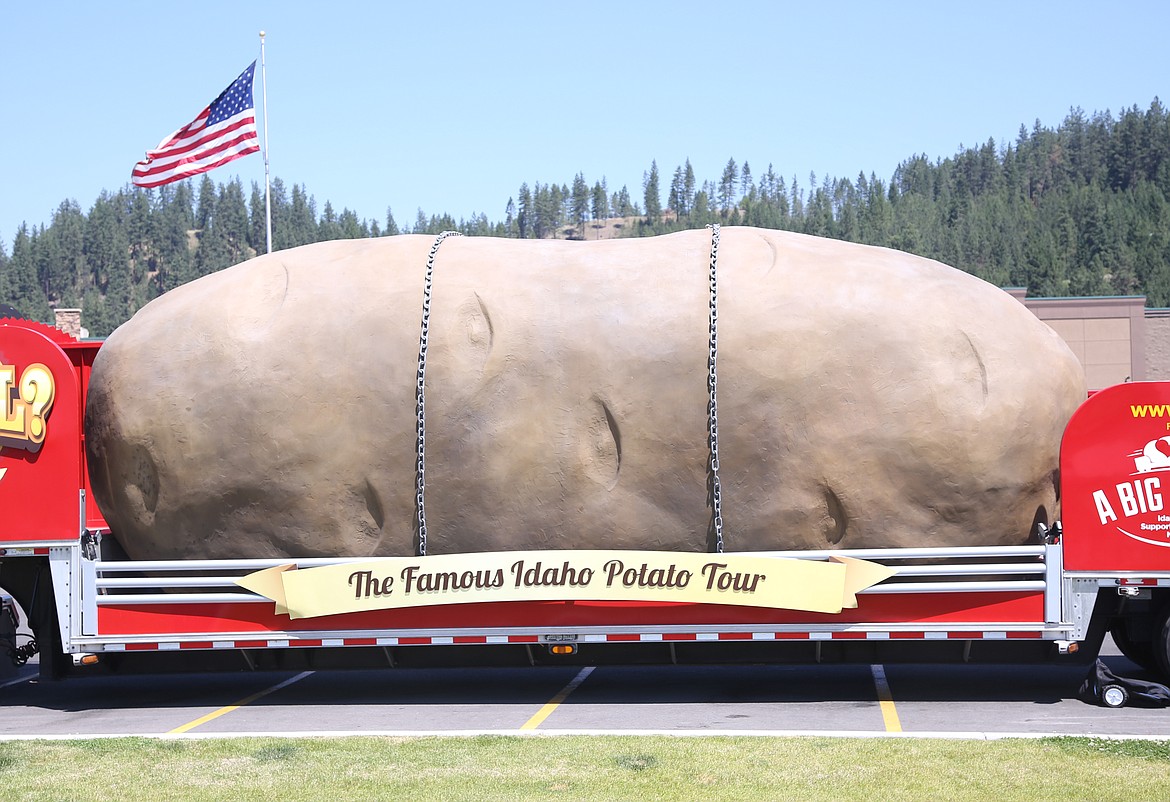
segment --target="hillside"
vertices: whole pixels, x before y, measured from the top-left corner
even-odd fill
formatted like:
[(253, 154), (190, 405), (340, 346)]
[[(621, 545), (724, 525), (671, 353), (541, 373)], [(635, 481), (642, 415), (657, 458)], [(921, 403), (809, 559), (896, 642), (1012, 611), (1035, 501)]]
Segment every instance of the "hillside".
[[(386, 221), (364, 220), (325, 201), (321, 210), (305, 186), (272, 181), (273, 247), (281, 249), (324, 240), (457, 230), (473, 236), (604, 239), (652, 235), (719, 222), (780, 229), (900, 249), (945, 262), (1001, 286), (1025, 286), (1033, 296), (1146, 295), (1150, 307), (1170, 307), (1170, 116), (1156, 98), (1144, 112), (1135, 106), (1116, 116), (1073, 109), (1058, 127), (1022, 126), (1014, 143), (987, 142), (940, 160), (910, 155), (888, 178), (862, 173), (853, 179), (810, 176), (808, 184), (778, 175), (770, 163), (761, 174), (731, 158), (718, 178), (699, 181), (687, 161), (661, 183), (657, 163), (652, 163), (638, 202), (625, 187), (609, 193), (604, 177), (590, 186), (580, 173), (569, 183), (522, 183), (516, 195), (501, 203), (505, 217), (494, 222), (483, 213), (466, 220), (419, 212), (412, 226), (400, 226), (388, 212)], [(88, 327), (97, 335), (108, 333), (148, 300), (187, 281), (242, 261), (265, 248), (264, 197), (261, 186), (244, 187), (237, 181), (216, 185), (207, 174), (149, 191), (129, 187), (102, 193), (87, 213), (69, 199), (61, 203), (48, 226), (18, 229), (9, 255), (0, 241), (0, 298), (34, 319), (49, 320), (52, 306), (83, 307)]]

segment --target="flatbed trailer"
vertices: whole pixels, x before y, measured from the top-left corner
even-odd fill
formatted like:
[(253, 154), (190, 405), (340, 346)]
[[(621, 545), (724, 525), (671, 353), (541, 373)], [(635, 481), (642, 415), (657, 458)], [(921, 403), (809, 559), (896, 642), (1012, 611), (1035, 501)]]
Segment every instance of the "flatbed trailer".
[[(1059, 458), (1063, 520), (1020, 535), (1021, 545), (708, 554), (712, 560), (765, 559), (779, 564), (826, 564), (846, 557), (880, 567), (881, 580), (862, 588), (837, 612), (732, 603), (661, 600), (657, 597), (575, 598), (570, 594), (410, 606), (350, 608), (293, 616), (281, 594), (265, 593), (255, 578), (321, 569), (350, 572), (349, 588), (380, 596), (373, 575), (383, 565), (402, 576), (404, 558), (333, 557), (231, 560), (128, 560), (121, 554), (93, 500), (85, 460), (83, 417), (89, 372), (101, 343), (77, 340), (42, 324), (0, 319), (0, 584), (22, 605), (36, 638), (43, 678), (61, 678), (80, 671), (271, 669), (456, 665), (787, 662), (1025, 662), (1093, 659), (1107, 630), (1129, 658), (1170, 677), (1170, 522), (1160, 478), (1170, 469), (1170, 382), (1126, 383), (1092, 394), (1068, 423)], [(551, 564), (551, 552), (526, 552), (516, 560), (543, 558)], [(558, 552), (557, 557), (603, 559), (594, 553)], [(442, 556), (416, 557), (416, 565), (437, 565)], [(512, 556), (496, 553), (502, 575)], [(638, 553), (614, 552), (611, 558), (629, 560)]]

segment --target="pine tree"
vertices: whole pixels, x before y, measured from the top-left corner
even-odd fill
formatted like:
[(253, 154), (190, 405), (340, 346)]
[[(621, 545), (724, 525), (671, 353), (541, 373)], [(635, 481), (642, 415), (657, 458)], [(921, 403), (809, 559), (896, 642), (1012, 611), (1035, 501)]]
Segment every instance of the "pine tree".
[(684, 166), (684, 172), (682, 190), (682, 203), (689, 215), (695, 205), (696, 177), (692, 165), (687, 157)]
[(532, 228), (534, 209), (532, 195), (526, 182), (520, 185), (518, 197), (517, 226), (519, 238), (528, 238), (532, 236)]
[(644, 197), (646, 221), (651, 225), (657, 224), (661, 217), (661, 202), (659, 184), (659, 175), (656, 160), (652, 160), (651, 170), (644, 178)]
[(3, 238), (0, 238), (0, 302), (8, 302), (10, 295), (8, 285), (8, 279), (9, 259)]
[(550, 190), (551, 195), (550, 204), (553, 213), (552, 222), (553, 237), (557, 236), (568, 218), (568, 205), (570, 194), (568, 186), (563, 184), (559, 186), (553, 183)]
[(76, 201), (68, 200), (62, 202), (54, 213), (50, 227), (52, 242), (52, 255), (46, 259), (44, 289), (48, 298), (61, 306), (76, 306), (80, 304), (85, 276), (84, 236), (85, 218)]
[(552, 187), (535, 182), (533, 193), (533, 219), (532, 226), (534, 238), (541, 239), (553, 235), (556, 228), (556, 223), (555, 219), (558, 213), (557, 207), (559, 203), (553, 198)]
[(8, 302), (26, 317), (35, 320), (46, 321), (50, 319), (50, 311), (48, 301), (38, 280), (34, 247), (34, 234), (30, 234), (26, 224), (22, 224), (18, 230), (13, 245), (12, 256), (7, 266), (7, 276)]
[(251, 196), (249, 206), (249, 228), (247, 244), (256, 254), (267, 253), (267, 220), (264, 195), (257, 182), (253, 181), (251, 185)]
[(576, 238), (585, 239), (585, 226), (589, 216), (590, 198), (589, 188), (582, 173), (577, 173), (574, 179), (569, 200), (572, 226), (576, 229)]
[(674, 211), (677, 217), (681, 219), (686, 213), (685, 202), (683, 198), (683, 170), (682, 166), (677, 166), (672, 177), (668, 197), (668, 208)]
[(519, 230), (516, 218), (516, 205), (513, 198), (509, 196), (505, 209), (505, 222), (506, 236), (510, 238), (515, 238), (519, 236)]
[(330, 241), (342, 238), (342, 230), (339, 222), (331, 203), (327, 200), (324, 207), (318, 229), (317, 241)]
[(356, 212), (345, 207), (338, 219), (338, 222), (341, 238), (350, 239), (366, 238), (370, 236), (369, 225), (364, 221), (358, 219)]
[(638, 214), (638, 211), (632, 203), (630, 194), (626, 185), (623, 185), (621, 189), (613, 194), (610, 204), (611, 211), (616, 217), (625, 218)]
[(215, 213), (216, 189), (214, 183), (208, 174), (204, 173), (199, 185), (198, 200), (195, 216), (195, 227), (199, 229), (206, 228)]
[(293, 238), (291, 227), (291, 208), (288, 192), (284, 183), (280, 178), (274, 178), (271, 182), (269, 193), (271, 208), (272, 244), (273, 251), (281, 250), (292, 246)]
[(730, 158), (723, 170), (718, 189), (719, 210), (726, 216), (730, 210), (735, 200), (735, 192), (738, 180), (738, 169), (734, 159)]
[(596, 182), (592, 190), (592, 202), (591, 207), (592, 217), (594, 221), (603, 221), (609, 218), (609, 207), (607, 191), (604, 180)]
[(221, 185), (215, 208), (215, 227), (227, 242), (230, 264), (234, 264), (252, 257), (256, 254), (248, 246), (250, 224), (247, 206), (244, 197), (242, 184), (239, 178), (235, 178), (226, 185)]
[(317, 223), (314, 204), (303, 185), (293, 185), (289, 219), (289, 227), (290, 241), (286, 247), (293, 247), (317, 241)]
[[(87, 220), (84, 237), (86, 265), (101, 300), (94, 314), (88, 317), (92, 322), (90, 329), (95, 336), (104, 336), (130, 317), (137, 308), (129, 260), (130, 246), (128, 236), (118, 211), (118, 197), (102, 192), (94, 203)], [(92, 305), (83, 302), (87, 314)]]
[(712, 213), (709, 204), (708, 195), (705, 190), (700, 190), (695, 196), (693, 210), (691, 216), (691, 222), (695, 225), (705, 225), (716, 222), (716, 219)]
[(184, 181), (164, 188), (160, 195), (160, 202), (155, 214), (159, 217), (156, 227), (157, 274), (151, 295), (162, 294), (195, 278), (194, 260), (189, 243), (189, 233), (193, 227), (193, 218), (189, 183)]

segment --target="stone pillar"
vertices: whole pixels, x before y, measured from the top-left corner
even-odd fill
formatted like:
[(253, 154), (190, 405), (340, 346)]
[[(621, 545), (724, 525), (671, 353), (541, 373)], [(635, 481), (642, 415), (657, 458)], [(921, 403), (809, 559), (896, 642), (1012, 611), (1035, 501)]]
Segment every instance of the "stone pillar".
[(82, 336), (81, 317), (81, 308), (54, 308), (55, 318), (55, 326), (67, 334), (79, 340)]

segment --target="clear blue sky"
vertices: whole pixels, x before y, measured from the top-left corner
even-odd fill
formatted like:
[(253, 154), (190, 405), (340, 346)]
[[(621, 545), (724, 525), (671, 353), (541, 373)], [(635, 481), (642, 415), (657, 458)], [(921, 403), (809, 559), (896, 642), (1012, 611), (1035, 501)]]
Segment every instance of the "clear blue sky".
[[(46, 225), (62, 199), (75, 199), (87, 214), (99, 192), (128, 186), (132, 166), (144, 152), (191, 118), (259, 55), (259, 30), (266, 30), (271, 175), (306, 186), (318, 201), (384, 222), (387, 206), (400, 224), (412, 224), (418, 209), (465, 218), (480, 212), (497, 221), (521, 183), (570, 183), (579, 171), (590, 184), (605, 177), (612, 192), (625, 184), (640, 203), (643, 174), (656, 159), (666, 187), (673, 169), (689, 157), (699, 180), (717, 179), (728, 158), (807, 183), (809, 174), (854, 178), (862, 171), (887, 179), (908, 156), (950, 157), (961, 147), (1014, 140), (1021, 124), (1057, 127), (1071, 108), (1111, 112), (1168, 98), (1170, 6), (1165, 0), (928, 2), (612, 2), (334, 2), (70, 3), (5, 3), (0, 40), (0, 241), (8, 254), (19, 224)], [(209, 174), (216, 181), (263, 182), (263, 160), (256, 154)]]

